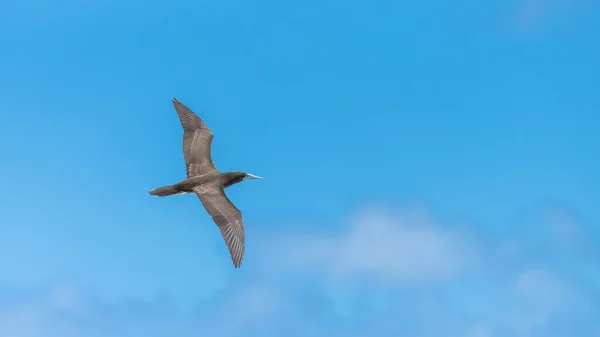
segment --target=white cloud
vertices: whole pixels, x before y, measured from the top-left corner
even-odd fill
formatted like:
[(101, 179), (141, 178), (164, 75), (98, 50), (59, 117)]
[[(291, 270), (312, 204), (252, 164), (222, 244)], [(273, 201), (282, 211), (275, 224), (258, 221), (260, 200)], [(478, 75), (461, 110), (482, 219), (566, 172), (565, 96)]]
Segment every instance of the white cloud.
[(556, 209), (547, 213), (544, 219), (551, 237), (552, 241), (556, 243), (559, 248), (571, 251), (583, 251), (590, 248), (590, 242), (589, 235), (581, 225), (581, 224), (570, 212), (560, 209)]
[(480, 322), (471, 327), (464, 337), (492, 337), (491, 329), (489, 325), (489, 324)]
[(527, 336), (534, 334), (534, 331), (542, 331), (548, 328), (552, 323), (552, 319), (557, 318), (566, 313), (573, 308), (577, 307), (579, 297), (575, 288), (568, 279), (566, 279), (547, 270), (537, 268), (533, 268), (522, 272), (516, 277), (514, 285), (518, 306), (516, 310), (515, 323), (515, 327), (520, 335)]
[(514, 25), (521, 30), (525, 30), (535, 28), (539, 28), (545, 26), (556, 16), (567, 16), (573, 13), (574, 10), (581, 10), (587, 8), (587, 6), (593, 3), (592, 1), (584, 0), (520, 0), (517, 4), (513, 20)]
[(516, 277), (515, 287), (518, 293), (527, 299), (539, 306), (545, 311), (554, 311), (567, 304), (568, 300), (573, 296), (570, 284), (565, 280), (545, 270), (539, 269), (531, 269), (523, 272)]
[(377, 209), (368, 209), (351, 221), (343, 232), (328, 235), (321, 231), (297, 236), (293, 234), (285, 237), (271, 240), (278, 243), (278, 247), (271, 247), (270, 250), (282, 252), (284, 261), (299, 268), (319, 267), (336, 279), (358, 276), (363, 276), (373, 280), (385, 282), (421, 282), (442, 280), (455, 276), (469, 266), (477, 257), (477, 243), (468, 233), (457, 228), (442, 225), (433, 220), (421, 209), (414, 209), (398, 212), (390, 212)]
[[(551, 268), (551, 260), (541, 269), (528, 262), (526, 267), (509, 268), (492, 274), (485, 274), (490, 268), (479, 269), (478, 261), (492, 268), (497, 266), (496, 256), (485, 251), (499, 246), (499, 241), (482, 236), (477, 239), (467, 230), (439, 223), (421, 209), (394, 212), (372, 209), (358, 213), (341, 232), (325, 234), (320, 231), (266, 236), (256, 242), (264, 251), (255, 251), (253, 258), (261, 261), (259, 270), (250, 263), (208, 301), (200, 303), (198, 309), (182, 311), (164, 301), (111, 301), (94, 299), (67, 285), (56, 286), (39, 293), (26, 294), (14, 300), (0, 302), (0, 336), (21, 337), (128, 337), (134, 335), (169, 337), (191, 337), (207, 335), (261, 337), (288, 335), (292, 337), (383, 336), (390, 335), (468, 337), (518, 336), (571, 337), (570, 330), (559, 330), (565, 327), (578, 326), (583, 334), (598, 327), (594, 317), (599, 307), (592, 302), (582, 307), (580, 299), (587, 297), (585, 291), (577, 288), (570, 278)], [(531, 250), (515, 250), (510, 254), (526, 262), (524, 254), (531, 254)], [(278, 263), (288, 263), (288, 268), (271, 268)], [(514, 239), (521, 246), (527, 246), (528, 240)], [(406, 282), (418, 283), (419, 287), (406, 287)], [(544, 258), (544, 252), (536, 252), (538, 261)], [(277, 247), (268, 244), (279, 241)], [(463, 273), (470, 268), (473, 273)], [(372, 282), (360, 282), (366, 278)]]
[(60, 334), (61, 337), (75, 337), (84, 336), (77, 325), (73, 324), (62, 319), (63, 315), (73, 313), (78, 310), (75, 305), (75, 299), (72, 290), (64, 286), (59, 286), (40, 293), (30, 294), (21, 298), (16, 301), (5, 303), (0, 307), (0, 336), (21, 337), (37, 337), (54, 336)]

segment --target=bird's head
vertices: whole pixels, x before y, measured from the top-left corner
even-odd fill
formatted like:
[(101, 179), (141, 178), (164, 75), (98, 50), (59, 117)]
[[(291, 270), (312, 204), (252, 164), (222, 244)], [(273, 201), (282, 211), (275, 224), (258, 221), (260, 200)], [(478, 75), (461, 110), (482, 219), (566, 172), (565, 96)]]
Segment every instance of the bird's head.
[(227, 187), (238, 183), (247, 180), (262, 179), (264, 178), (249, 173), (243, 172), (238, 172), (228, 172), (224, 174), (225, 179), (226, 181), (224, 185)]

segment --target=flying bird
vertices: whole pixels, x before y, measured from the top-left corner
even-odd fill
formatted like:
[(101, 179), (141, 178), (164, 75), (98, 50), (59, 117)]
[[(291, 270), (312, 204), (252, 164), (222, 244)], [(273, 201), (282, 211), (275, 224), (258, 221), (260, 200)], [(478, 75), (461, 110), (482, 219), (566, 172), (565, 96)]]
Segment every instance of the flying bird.
[(214, 135), (201, 118), (196, 115), (192, 110), (174, 98), (172, 102), (183, 128), (183, 153), (186, 166), (187, 178), (176, 184), (157, 188), (150, 191), (151, 195), (161, 197), (173, 195), (195, 193), (219, 229), (227, 245), (235, 268), (240, 267), (245, 252), (245, 235), (241, 213), (226, 195), (224, 189), (228, 187), (246, 180), (263, 178), (249, 173), (237, 171), (221, 173), (215, 168), (211, 155), (211, 146)]

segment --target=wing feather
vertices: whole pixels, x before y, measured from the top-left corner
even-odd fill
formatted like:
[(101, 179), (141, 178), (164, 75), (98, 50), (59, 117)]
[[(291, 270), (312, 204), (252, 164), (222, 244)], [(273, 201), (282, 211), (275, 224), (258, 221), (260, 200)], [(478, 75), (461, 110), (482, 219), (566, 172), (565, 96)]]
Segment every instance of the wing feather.
[(186, 169), (187, 177), (201, 175), (212, 171), (216, 171), (211, 154), (212, 141), (214, 136), (212, 132), (206, 125), (203, 120), (198, 117), (192, 110), (176, 99), (173, 99), (173, 105), (178, 115), (184, 131), (183, 140), (183, 152), (186, 165)]
[(243, 225), (242, 214), (228, 198), (222, 187), (216, 187), (204, 188), (197, 187), (193, 190), (198, 196), (203, 205), (212, 218), (215, 223), (218, 227), (227, 245), (235, 268), (238, 268), (241, 264), (244, 256), (245, 246), (245, 234)]

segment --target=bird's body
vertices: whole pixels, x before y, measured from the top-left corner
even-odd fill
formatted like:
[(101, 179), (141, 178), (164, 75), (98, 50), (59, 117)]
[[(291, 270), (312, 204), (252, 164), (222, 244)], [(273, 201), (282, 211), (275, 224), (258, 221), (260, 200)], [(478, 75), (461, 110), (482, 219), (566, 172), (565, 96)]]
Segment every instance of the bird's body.
[(232, 185), (248, 179), (263, 179), (254, 175), (239, 171), (220, 173), (213, 164), (211, 156), (212, 133), (202, 120), (188, 108), (174, 98), (173, 104), (177, 112), (184, 130), (183, 143), (183, 150), (186, 166), (187, 178), (175, 184), (155, 189), (150, 191), (151, 195), (162, 197), (171, 195), (195, 193), (198, 197), (219, 228), (229, 249), (233, 263), (236, 268), (240, 266), (243, 258), (245, 247), (245, 236), (241, 212), (231, 202), (224, 193), (224, 189)]
[(241, 181), (245, 180), (246, 173), (242, 172), (234, 172), (220, 173), (216, 171), (214, 172), (210, 172), (203, 175), (189, 177), (176, 184), (155, 189), (150, 192), (152, 195), (159, 196), (165, 196), (177, 194), (183, 194), (196, 193), (194, 189), (197, 188), (201, 189), (211, 186), (222, 186), (222, 188), (226, 188)]

